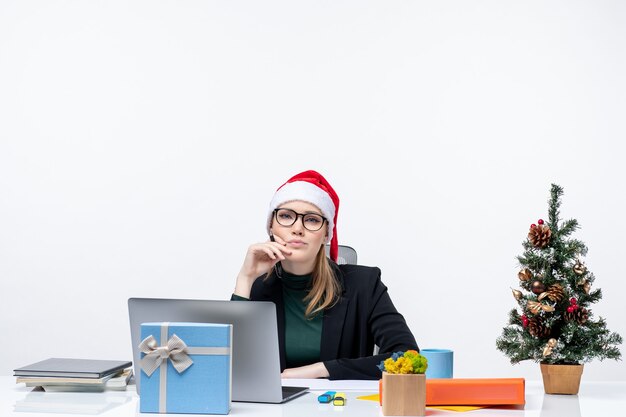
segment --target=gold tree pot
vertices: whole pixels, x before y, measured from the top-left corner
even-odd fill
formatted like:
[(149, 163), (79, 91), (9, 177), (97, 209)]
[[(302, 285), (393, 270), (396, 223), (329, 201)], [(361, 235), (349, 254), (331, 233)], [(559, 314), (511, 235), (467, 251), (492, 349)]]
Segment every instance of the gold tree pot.
[(544, 390), (545, 394), (567, 394), (574, 395), (578, 394), (581, 377), (584, 365), (573, 365), (545, 364), (541, 363), (540, 366), (543, 380)]

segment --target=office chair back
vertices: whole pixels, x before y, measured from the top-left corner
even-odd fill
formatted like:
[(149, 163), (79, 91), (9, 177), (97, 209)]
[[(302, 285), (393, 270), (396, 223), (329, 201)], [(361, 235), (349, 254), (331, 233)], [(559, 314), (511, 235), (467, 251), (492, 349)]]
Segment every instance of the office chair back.
[[(337, 264), (341, 265), (342, 264), (350, 264), (357, 265), (357, 254), (355, 249), (349, 246), (345, 245), (338, 245), (338, 251)], [(330, 245), (326, 245), (325, 248), (328, 257), (330, 253)]]

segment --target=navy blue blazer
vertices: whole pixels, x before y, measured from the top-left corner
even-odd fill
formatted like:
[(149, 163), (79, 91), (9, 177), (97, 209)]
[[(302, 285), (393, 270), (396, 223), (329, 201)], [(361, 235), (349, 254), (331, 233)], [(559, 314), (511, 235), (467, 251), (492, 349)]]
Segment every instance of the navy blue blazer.
[[(338, 302), (324, 312), (322, 330), (320, 356), (330, 374), (329, 379), (380, 379), (382, 374), (377, 365), (394, 352), (412, 349), (419, 350), (415, 339), (408, 327), (404, 318), (395, 308), (381, 279), (380, 268), (357, 265), (338, 265), (331, 263), (342, 289)], [(259, 278), (252, 285), (250, 300), (271, 301), (276, 304), (281, 370), (286, 369), (285, 350), (285, 316), (283, 299), (282, 282), (273, 272), (267, 279)], [(375, 343), (379, 348), (379, 354), (372, 356)]]

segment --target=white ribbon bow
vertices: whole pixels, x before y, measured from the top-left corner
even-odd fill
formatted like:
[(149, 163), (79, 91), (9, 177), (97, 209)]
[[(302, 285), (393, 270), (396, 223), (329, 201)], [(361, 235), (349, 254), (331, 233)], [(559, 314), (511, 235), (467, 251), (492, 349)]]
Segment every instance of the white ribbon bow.
[(178, 373), (182, 373), (194, 363), (187, 353), (188, 351), (187, 344), (174, 333), (165, 346), (158, 346), (155, 338), (151, 335), (147, 337), (140, 343), (139, 348), (141, 352), (146, 354), (141, 360), (141, 368), (149, 377), (160, 366), (163, 361), (167, 361), (168, 358)]

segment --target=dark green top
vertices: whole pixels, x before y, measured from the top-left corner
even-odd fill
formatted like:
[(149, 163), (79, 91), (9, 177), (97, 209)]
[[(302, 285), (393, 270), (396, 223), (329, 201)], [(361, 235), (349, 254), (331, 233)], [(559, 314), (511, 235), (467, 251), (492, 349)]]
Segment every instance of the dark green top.
[(282, 285), (285, 310), (285, 355), (288, 368), (312, 364), (320, 361), (320, 353), (323, 313), (321, 312), (309, 318), (305, 317), (306, 304), (304, 300), (309, 291), (312, 278), (312, 274), (301, 276), (295, 275), (282, 271)]
[[(285, 313), (285, 356), (287, 367), (291, 368), (315, 363), (320, 361), (320, 351), (323, 316), (323, 312), (319, 312), (311, 318), (305, 318), (306, 303), (304, 299), (308, 292), (312, 278), (311, 274), (302, 276), (291, 274), (283, 270), (281, 276)], [(248, 299), (233, 294), (230, 300), (246, 300)]]

